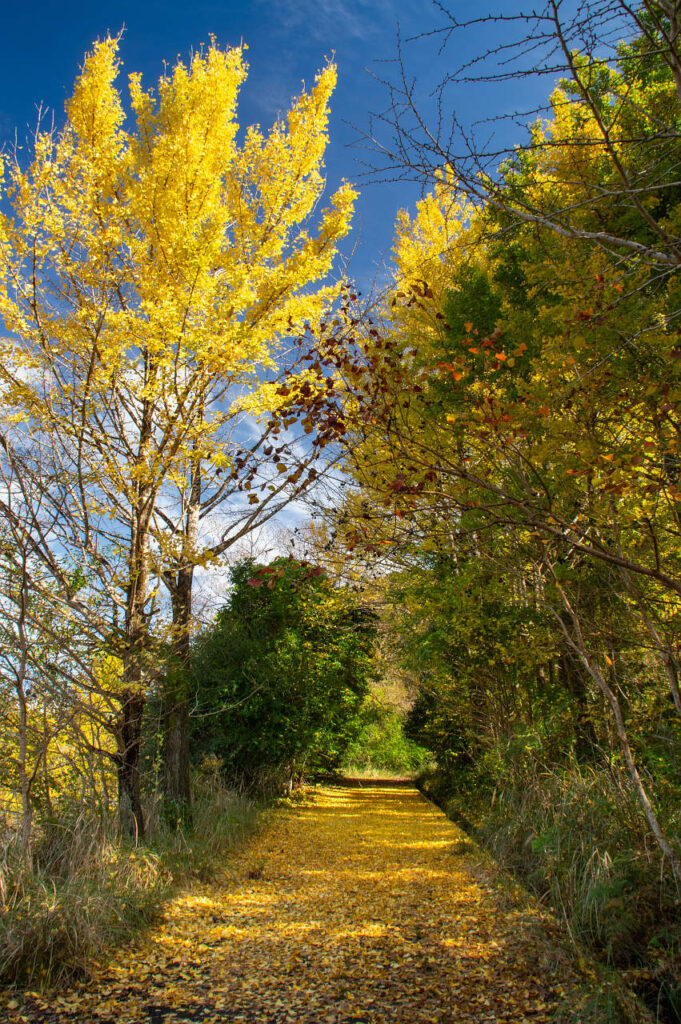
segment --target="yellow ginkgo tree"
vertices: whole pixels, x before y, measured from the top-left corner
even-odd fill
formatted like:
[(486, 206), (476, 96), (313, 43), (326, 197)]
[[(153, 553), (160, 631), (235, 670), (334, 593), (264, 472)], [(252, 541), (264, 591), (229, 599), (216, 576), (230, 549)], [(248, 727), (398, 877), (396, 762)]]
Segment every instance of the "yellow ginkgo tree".
[[(86, 56), (60, 131), (36, 133), (32, 162), (25, 169), (18, 158), (6, 162), (3, 188), (6, 211), (0, 222), (0, 303), (6, 446), (33, 445), (50, 480), (51, 501), (60, 511), (60, 526), (36, 537), (36, 551), (87, 566), (89, 583), (98, 580), (111, 602), (111, 647), (122, 662), (120, 714), (115, 724), (121, 804), (132, 830), (143, 831), (138, 764), (145, 693), (155, 665), (150, 625), (163, 572), (184, 568), (185, 575), (214, 555), (215, 542), (202, 541), (197, 518), (208, 486), (214, 503), (221, 501), (220, 475), (233, 479), (246, 465), (233, 451), (250, 445), (234, 433), (237, 412), (258, 424), (277, 417), (297, 381), (311, 375), (301, 369), (288, 389), (273, 387), (294, 337), (311, 336), (334, 300), (338, 287), (324, 283), (350, 222), (355, 192), (343, 182), (310, 228), (309, 223), (324, 189), (323, 160), (336, 67), (327, 65), (267, 134), (257, 126), (239, 129), (236, 101), (247, 71), (242, 48), (220, 49), (215, 42), (160, 77), (156, 90), (144, 88), (139, 74), (129, 77), (130, 110), (115, 83), (119, 72), (118, 39), (105, 39)], [(311, 398), (334, 391), (323, 372), (307, 383)], [(265, 509), (273, 487), (252, 504)], [(187, 631), (187, 614), (174, 615)]]

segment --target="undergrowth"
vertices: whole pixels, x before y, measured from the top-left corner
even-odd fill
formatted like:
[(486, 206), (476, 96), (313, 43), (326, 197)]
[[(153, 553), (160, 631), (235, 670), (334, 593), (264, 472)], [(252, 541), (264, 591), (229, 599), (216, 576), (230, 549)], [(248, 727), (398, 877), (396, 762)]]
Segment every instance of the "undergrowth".
[(119, 946), (159, 915), (165, 901), (177, 887), (190, 884), (193, 879), (208, 880), (220, 871), (226, 852), (253, 829), (258, 811), (253, 802), (212, 782), (208, 786), (204, 780), (195, 789), (191, 827), (173, 827), (164, 821), (155, 800), (147, 806), (148, 842), (137, 846), (118, 836), (112, 822), (85, 811), (62, 808), (58, 818), (40, 822), (35, 831), (31, 864), (21, 854), (14, 829), (6, 828), (0, 838), (0, 981), (6, 984), (43, 989), (86, 974), (91, 963), (109, 946)]
[(377, 700), (367, 702), (361, 731), (356, 739), (347, 749), (344, 766), (345, 773), (379, 777), (387, 775), (413, 776), (424, 770), (431, 761), (430, 753), (405, 735), (403, 717), (398, 710)]
[[(554, 911), (576, 946), (596, 955), (610, 972), (621, 976), (642, 996), (657, 1020), (677, 1024), (681, 1021), (681, 894), (664, 864), (660, 863), (657, 848), (641, 816), (630, 783), (616, 767), (600, 768), (572, 765), (565, 769), (539, 770), (517, 778), (509, 777), (496, 787), (472, 773), (454, 776), (435, 773), (422, 780), (424, 791), (475, 837), (501, 864)], [(582, 1019), (607, 1022), (626, 1021), (616, 995), (617, 988), (605, 983), (598, 1002)]]

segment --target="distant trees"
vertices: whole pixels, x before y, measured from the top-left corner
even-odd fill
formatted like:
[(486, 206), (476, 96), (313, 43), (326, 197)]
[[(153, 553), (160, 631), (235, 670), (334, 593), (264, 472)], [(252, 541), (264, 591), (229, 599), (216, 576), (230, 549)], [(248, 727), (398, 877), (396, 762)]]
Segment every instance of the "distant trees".
[(350, 591), (333, 586), (322, 569), (293, 558), (280, 558), (265, 566), (243, 561), (232, 570), (232, 588), (227, 605), (219, 612), (216, 623), (197, 638), (192, 664), (196, 706), (193, 717), (192, 746), (195, 754), (217, 754), (228, 776), (255, 786), (276, 780), (290, 787), (304, 775), (338, 767), (350, 741), (354, 739), (361, 723), (360, 713), (374, 672), (372, 660), (376, 631), (375, 616), (360, 605)]

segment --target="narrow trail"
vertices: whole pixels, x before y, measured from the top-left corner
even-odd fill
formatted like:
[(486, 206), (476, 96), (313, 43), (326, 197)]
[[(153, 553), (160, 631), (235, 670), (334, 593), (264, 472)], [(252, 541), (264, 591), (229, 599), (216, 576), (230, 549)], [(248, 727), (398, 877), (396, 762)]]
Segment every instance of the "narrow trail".
[[(272, 814), (269, 824), (231, 859), (224, 884), (199, 887), (172, 902), (162, 923), (136, 947), (114, 952), (107, 963), (97, 967), (90, 983), (22, 1008), (24, 1021), (63, 1024), (68, 1021), (128, 1024), (247, 1022), (251, 1024), (372, 1024), (436, 1022), (518, 1024), (548, 1024), (575, 984), (568, 957), (556, 952), (540, 912), (515, 902), (490, 870), (480, 866), (480, 853), (446, 817), (413, 789), (327, 787), (313, 792), (304, 803)], [(19, 1010), (8, 1020), (22, 1020)]]

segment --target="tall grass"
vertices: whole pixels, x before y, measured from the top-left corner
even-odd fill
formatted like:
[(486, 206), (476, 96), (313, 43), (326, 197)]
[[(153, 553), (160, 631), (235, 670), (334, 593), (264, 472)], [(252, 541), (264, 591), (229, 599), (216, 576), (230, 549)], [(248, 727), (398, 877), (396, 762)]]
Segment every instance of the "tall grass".
[(36, 828), (30, 865), (19, 848), (15, 829), (6, 826), (0, 833), (0, 980), (6, 984), (44, 988), (86, 974), (90, 965), (109, 945), (121, 945), (158, 915), (165, 901), (177, 886), (190, 884), (193, 879), (208, 880), (216, 874), (230, 848), (254, 828), (257, 810), (251, 801), (204, 777), (197, 783), (191, 827), (170, 827), (159, 812), (159, 802), (152, 798), (147, 807), (149, 841), (140, 847), (119, 836), (113, 823), (88, 811), (62, 809), (58, 820), (42, 821)]
[(51, 823), (42, 826), (37, 833), (32, 865), (27, 865), (13, 835), (5, 833), (0, 848), (0, 894), (3, 910), (0, 920), (0, 977), (5, 983), (47, 986), (84, 973), (89, 962), (108, 945), (124, 942), (142, 925), (152, 919), (169, 891), (170, 878), (157, 855), (145, 848), (132, 849), (116, 841), (100, 823), (82, 815), (73, 823)]
[[(473, 785), (476, 780), (435, 777), (424, 785), (434, 798), (509, 870), (555, 912), (576, 944), (599, 956), (606, 966), (616, 969), (642, 994), (660, 1021), (681, 1022), (681, 895), (670, 873), (660, 861), (657, 848), (642, 817), (629, 778), (615, 766), (595, 767), (574, 765), (550, 770), (538, 767), (518, 778), (509, 774), (496, 788)], [(616, 1020), (603, 1007), (610, 1004), (604, 998), (601, 1020)], [(672, 819), (678, 808), (659, 808)]]

